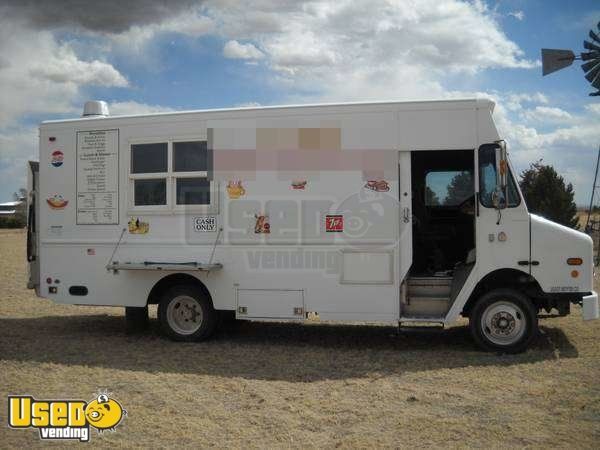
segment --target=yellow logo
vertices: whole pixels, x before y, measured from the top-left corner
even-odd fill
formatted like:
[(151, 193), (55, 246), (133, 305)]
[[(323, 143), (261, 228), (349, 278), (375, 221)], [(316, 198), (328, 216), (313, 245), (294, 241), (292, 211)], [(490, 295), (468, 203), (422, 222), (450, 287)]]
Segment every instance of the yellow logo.
[(8, 396), (9, 405), (8, 418), (10, 427), (16, 429), (35, 428), (39, 430), (40, 439), (47, 440), (57, 440), (64, 439), (88, 442), (90, 438), (90, 425), (100, 433), (106, 430), (114, 431), (128, 413), (115, 398), (110, 397), (108, 393), (102, 392), (94, 399), (88, 402), (77, 400), (37, 400), (30, 396)]

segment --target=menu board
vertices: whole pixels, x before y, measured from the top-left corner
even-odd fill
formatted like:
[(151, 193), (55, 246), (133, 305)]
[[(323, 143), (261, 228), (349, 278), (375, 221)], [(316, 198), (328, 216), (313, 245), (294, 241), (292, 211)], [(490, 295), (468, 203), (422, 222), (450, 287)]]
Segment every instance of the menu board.
[(119, 141), (118, 130), (98, 130), (96, 131), (83, 131), (77, 132), (77, 153), (76, 157), (77, 171), (77, 225), (110, 224), (119, 224)]

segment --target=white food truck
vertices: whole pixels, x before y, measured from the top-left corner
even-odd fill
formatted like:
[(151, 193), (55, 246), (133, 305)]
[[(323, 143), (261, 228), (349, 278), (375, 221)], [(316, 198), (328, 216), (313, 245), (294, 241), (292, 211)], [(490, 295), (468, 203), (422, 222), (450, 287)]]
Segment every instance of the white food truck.
[(350, 321), (398, 324), (413, 322), (448, 324), (467, 316), (475, 342), (488, 351), (517, 352), (524, 350), (538, 331), (538, 312), (556, 310), (559, 315), (569, 314), (571, 304), (580, 304), (584, 320), (599, 318), (598, 296), (593, 290), (593, 250), (591, 237), (529, 213), (493, 119), (494, 102), (482, 99), (444, 101), (365, 103), (222, 109), (111, 117), (104, 102), (86, 102), (83, 118), (42, 122), (39, 135), (39, 163), (30, 163), (28, 237), (29, 287), (42, 297), (69, 304), (125, 306), (127, 325), (136, 328), (147, 323), (149, 304), (158, 304), (158, 317), (164, 334), (179, 341), (208, 339), (223, 317), (262, 321)]

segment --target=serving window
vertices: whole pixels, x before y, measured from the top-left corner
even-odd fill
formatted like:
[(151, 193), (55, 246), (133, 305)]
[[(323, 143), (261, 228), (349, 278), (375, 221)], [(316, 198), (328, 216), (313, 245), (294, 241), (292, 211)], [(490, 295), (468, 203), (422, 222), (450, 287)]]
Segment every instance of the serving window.
[(212, 171), (212, 157), (208, 149), (206, 140), (196, 140), (174, 141), (133, 143), (130, 146), (131, 154), (129, 175), (130, 183), (129, 197), (130, 209), (141, 212), (173, 212), (182, 211), (215, 212), (216, 206), (216, 193), (214, 183), (211, 179)]

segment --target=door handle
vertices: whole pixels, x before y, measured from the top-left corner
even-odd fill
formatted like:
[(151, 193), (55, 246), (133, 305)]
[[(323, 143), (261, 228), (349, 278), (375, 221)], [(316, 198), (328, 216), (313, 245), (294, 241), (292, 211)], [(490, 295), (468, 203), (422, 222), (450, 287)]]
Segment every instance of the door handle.
[(403, 210), (403, 219), (404, 223), (409, 223), (410, 219), (410, 209), (407, 207), (406, 206)]
[(523, 261), (518, 261), (518, 265), (524, 266), (527, 265), (537, 266), (540, 264), (539, 261), (534, 260), (530, 262), (525, 260), (521, 260)]

